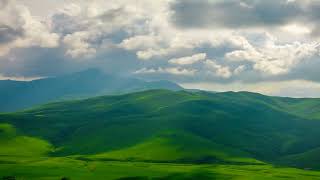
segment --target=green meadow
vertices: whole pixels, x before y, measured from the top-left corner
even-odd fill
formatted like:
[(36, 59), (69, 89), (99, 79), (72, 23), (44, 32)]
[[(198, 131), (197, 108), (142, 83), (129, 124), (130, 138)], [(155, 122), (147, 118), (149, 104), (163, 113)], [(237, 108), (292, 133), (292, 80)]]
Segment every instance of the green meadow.
[(53, 103), (18, 112), (0, 114), (0, 177), (7, 179), (35, 180), (39, 179), (48, 180), (69, 179), (73, 180), (136, 179), (242, 179), (320, 179), (320, 149), (320, 116), (317, 110), (320, 105), (320, 99), (301, 99), (270, 97), (246, 92), (235, 93), (231, 92), (221, 93), (152, 90), (143, 92), (114, 96), (106, 96), (81, 100)]
[(27, 158), (23, 160), (21, 157), (10, 157), (8, 158), (4, 158), (6, 162), (2, 162), (0, 166), (0, 172), (1, 176), (14, 176), (18, 179), (27, 179), (34, 180), (38, 179), (49, 180), (55, 180), (67, 177), (71, 179), (82, 180), (95, 179), (99, 180), (110, 179), (180, 179), (234, 179), (244, 180), (251, 179), (271, 179), (320, 179), (320, 172), (303, 170), (299, 169), (279, 167), (275, 167), (271, 165), (238, 165), (216, 164), (197, 165), (193, 164), (156, 163), (138, 162), (93, 161), (86, 161), (76, 160), (72, 158)]

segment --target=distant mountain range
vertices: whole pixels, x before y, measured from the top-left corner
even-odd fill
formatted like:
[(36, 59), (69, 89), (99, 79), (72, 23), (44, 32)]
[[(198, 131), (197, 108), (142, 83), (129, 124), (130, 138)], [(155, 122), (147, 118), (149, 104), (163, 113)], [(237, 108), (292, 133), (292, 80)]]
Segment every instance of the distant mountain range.
[(102, 95), (110, 95), (135, 92), (139, 91), (155, 89), (182, 90), (183, 88), (176, 84), (169, 81), (157, 81), (149, 82), (138, 79), (121, 77), (111, 75), (95, 69), (88, 70), (63, 76), (30, 81), (31, 82), (4, 80), (0, 81), (0, 112), (13, 111), (29, 108), (35, 105), (38, 105), (54, 101), (59, 101), (63, 100), (84, 98)]

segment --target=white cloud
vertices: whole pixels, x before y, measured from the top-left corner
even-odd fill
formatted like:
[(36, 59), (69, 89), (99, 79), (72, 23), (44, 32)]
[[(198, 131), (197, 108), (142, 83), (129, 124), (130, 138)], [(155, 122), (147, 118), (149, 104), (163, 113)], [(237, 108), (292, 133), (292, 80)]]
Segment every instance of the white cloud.
[(127, 50), (137, 50), (154, 48), (158, 48), (159, 46), (163, 41), (163, 40), (160, 36), (148, 35), (136, 35), (138, 36), (131, 37), (122, 41), (118, 46)]
[(240, 66), (235, 69), (234, 69), (233, 73), (236, 75), (238, 75), (246, 70), (246, 66), (244, 65), (240, 65)]
[(192, 69), (177, 68), (175, 67), (161, 68), (161, 67), (159, 68), (143, 68), (135, 72), (135, 74), (167, 74), (183, 76), (193, 76), (196, 72), (196, 70)]
[(200, 54), (195, 54), (191, 56), (184, 57), (178, 58), (174, 58), (170, 60), (169, 59), (169, 63), (173, 64), (182, 65), (190, 65), (200, 61), (205, 60), (207, 56), (206, 53), (198, 53)]
[(231, 72), (229, 67), (220, 65), (218, 64), (213, 60), (207, 60), (206, 59), (205, 64), (210, 71), (208, 72), (213, 72), (215, 76), (222, 77), (222, 78), (226, 78), (226, 79), (231, 77), (232, 76), (232, 72)]
[(17, 4), (15, 0), (9, 0), (5, 1), (1, 1), (0, 8), (0, 35), (1, 39), (0, 46), (0, 56), (4, 56), (8, 54), (12, 49), (19, 48), (25, 48), (30, 47), (37, 46), (45, 48), (53, 48), (59, 46), (59, 38), (58, 34), (50, 32), (49, 27), (44, 23), (34, 18), (30, 13), (29, 9), (22, 5)]
[(65, 53), (73, 58), (77, 58), (82, 57), (88, 58), (94, 56), (96, 52), (96, 49), (90, 46), (92, 45), (86, 41), (90, 38), (90, 34), (89, 34), (86, 32), (75, 32), (77, 33), (70, 34), (64, 37), (63, 41), (68, 48), (67, 52)]
[(0, 80), (6, 80), (21, 81), (29, 81), (41, 79), (46, 77), (29, 77), (17, 76), (19, 77), (15, 76), (9, 76), (11, 77), (5, 76), (0, 74)]
[(166, 56), (172, 52), (173, 52), (173, 50), (167, 49), (146, 49), (148, 50), (139, 51), (136, 53), (138, 58), (142, 60), (146, 60), (156, 57), (161, 57)]
[(251, 45), (244, 49), (240, 50), (236, 50), (229, 52), (225, 54), (225, 58), (230, 61), (247, 61), (253, 63), (253, 68), (256, 70), (266, 74), (275, 76), (276, 75), (288, 74), (291, 70), (302, 62), (307, 60), (319, 53), (318, 43), (310, 42), (307, 43), (295, 42), (283, 44), (277, 44), (273, 37), (268, 36), (266, 40), (269, 43), (262, 43), (256, 46), (255, 47)]
[(287, 32), (290, 33), (297, 35), (301, 35), (308, 34), (312, 33), (312, 30), (305, 26), (297, 24), (290, 24), (286, 25), (280, 28), (282, 29), (282, 30)]

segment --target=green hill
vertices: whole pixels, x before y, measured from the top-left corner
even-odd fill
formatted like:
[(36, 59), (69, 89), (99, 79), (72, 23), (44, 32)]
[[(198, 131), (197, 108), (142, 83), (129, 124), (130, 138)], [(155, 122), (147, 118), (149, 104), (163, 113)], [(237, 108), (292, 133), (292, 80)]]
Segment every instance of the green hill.
[[(9, 149), (20, 149), (14, 146), (32, 146), (25, 152), (35, 152), (34, 156), (57, 157), (69, 157), (75, 161), (96, 162), (107, 162), (114, 161), (132, 163), (147, 163), (210, 164), (215, 164), (235, 166), (259, 166), (264, 167), (269, 164), (307, 169), (319, 169), (318, 160), (320, 144), (320, 123), (317, 109), (320, 104), (320, 99), (300, 99), (271, 97), (253, 93), (243, 92), (236, 93), (232, 92), (221, 93), (195, 92), (159, 90), (148, 91), (116, 96), (105, 96), (82, 100), (53, 103), (25, 111), (0, 115), (0, 134), (1, 146), (5, 145)], [(0, 155), (4, 155), (11, 150), (0, 150)], [(10, 153), (14, 155), (23, 155), (24, 151)], [(18, 135), (13, 127), (17, 129)]]
[(242, 152), (225, 147), (221, 145), (216, 144), (206, 139), (189, 134), (176, 132), (167, 132), (138, 144), (131, 147), (96, 155), (90, 156), (85, 156), (91, 159), (100, 160), (111, 160), (134, 161), (159, 162), (193, 163), (236, 163), (259, 164), (263, 163), (251, 158), (245, 158), (249, 156)]
[(47, 142), (43, 140), (37, 138), (19, 135), (17, 133), (15, 128), (8, 124), (0, 124), (0, 145), (1, 143), (0, 154), (2, 156), (13, 156), (32, 157), (37, 156), (39, 157), (47, 155), (52, 149), (51, 145)]

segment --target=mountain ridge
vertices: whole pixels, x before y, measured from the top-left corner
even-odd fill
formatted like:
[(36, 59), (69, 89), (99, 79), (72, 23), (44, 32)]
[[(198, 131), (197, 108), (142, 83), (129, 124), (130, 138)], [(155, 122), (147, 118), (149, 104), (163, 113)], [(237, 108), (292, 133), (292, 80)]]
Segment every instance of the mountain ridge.
[(71, 99), (79, 99), (97, 96), (106, 95), (122, 94), (127, 93), (152, 89), (162, 89), (179, 90), (183, 89), (182, 87), (169, 81), (153, 81), (149, 82), (133, 78), (120, 77), (108, 74), (96, 69), (89, 69), (89, 70), (56, 77), (52, 77), (30, 81), (10, 81), (6, 80), (0, 81), (0, 99), (2, 100), (0, 103), (0, 112), (21, 110), (30, 107), (47, 103), (54, 101), (59, 101)]

